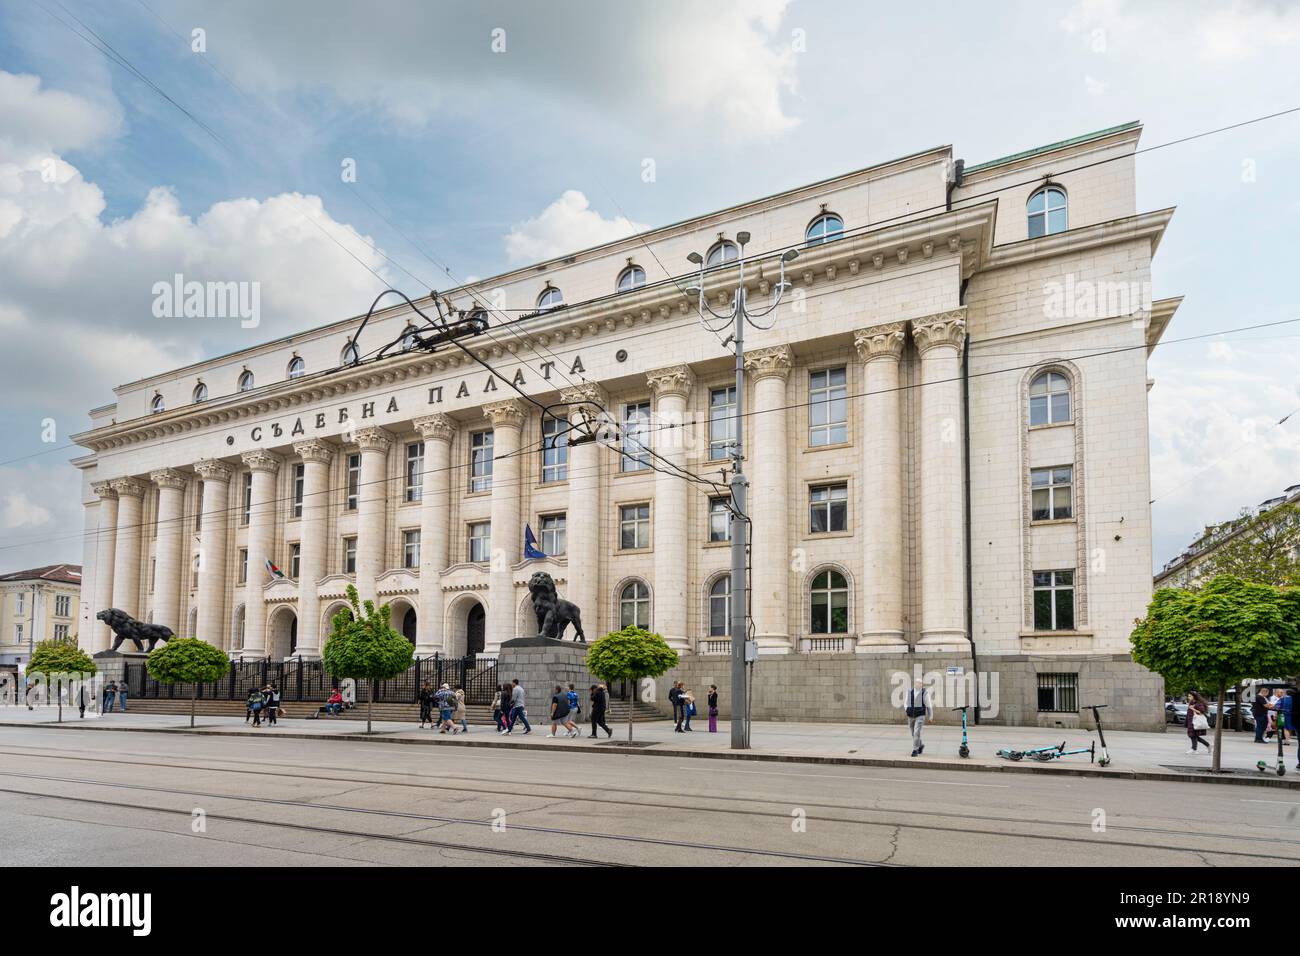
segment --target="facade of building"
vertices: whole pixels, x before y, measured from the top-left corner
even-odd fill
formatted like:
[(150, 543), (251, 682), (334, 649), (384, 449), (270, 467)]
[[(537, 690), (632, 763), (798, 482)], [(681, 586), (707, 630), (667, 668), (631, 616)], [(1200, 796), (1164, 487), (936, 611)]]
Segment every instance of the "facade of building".
[[(1243, 534), (1250, 534), (1258, 519), (1282, 505), (1300, 503), (1300, 484), (1288, 486), (1280, 495), (1264, 500), (1254, 509), (1221, 524), (1210, 526), (1180, 554), (1166, 563), (1154, 577), (1154, 588), (1171, 587), (1188, 587), (1196, 584), (1209, 568), (1213, 558), (1223, 547)], [(1300, 561), (1300, 553), (1294, 553), (1291, 558)]]
[(78, 637), (83, 627), (80, 617), (81, 567), (67, 564), (58, 564), (0, 575), (0, 667), (15, 667), (26, 663), (35, 644), (47, 639)]
[[(762, 655), (859, 668), (903, 654), (922, 662), (970, 654), (1076, 683), (1076, 695), (1116, 694), (1160, 723), (1159, 685), (1128, 660), (1128, 630), (1149, 601), (1151, 556), (1146, 361), (1178, 303), (1149, 301), (1151, 260), (1173, 210), (1136, 211), (1134, 155), (1141, 127), (1133, 123), (972, 167), (954, 161), (951, 147), (936, 148), (498, 276), (445, 295), (456, 309), (488, 319), (486, 332), (432, 352), (414, 349), (353, 367), (348, 350), (358, 317), (121, 386), (81, 435), (87, 609), (114, 606), (248, 656), (317, 656), (348, 582), (388, 603), (419, 654), (493, 652), (506, 639), (536, 631), (525, 585), (541, 569), (581, 608), (589, 637), (632, 622), (653, 628), (687, 657), (725, 670), (729, 552), (722, 487), (683, 478), (680, 470), (719, 482), (735, 420), (734, 361), (722, 337), (697, 316), (689, 252), (705, 256), (708, 300), (725, 306), (738, 280), (736, 233), (748, 231), (746, 278), (751, 309), (772, 301), (782, 251), (797, 248), (785, 304), (746, 336), (745, 463), (750, 489), (753, 630)], [(365, 356), (424, 322), (405, 305), (374, 314), (357, 346)], [(607, 441), (575, 443), (515, 387), (572, 423), (608, 415)], [(548, 558), (524, 559), (526, 525)], [(93, 649), (107, 647), (107, 630), (87, 624)]]

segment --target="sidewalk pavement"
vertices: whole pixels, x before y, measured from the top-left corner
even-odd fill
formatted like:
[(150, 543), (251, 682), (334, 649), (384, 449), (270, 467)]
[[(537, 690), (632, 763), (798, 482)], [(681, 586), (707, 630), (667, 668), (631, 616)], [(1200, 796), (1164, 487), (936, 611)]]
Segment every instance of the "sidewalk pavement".
[[(583, 737), (548, 739), (549, 725), (533, 719), (533, 733), (525, 735), (520, 724), (510, 736), (500, 736), (491, 726), (473, 725), (469, 734), (448, 735), (398, 722), (376, 721), (371, 735), (358, 720), (285, 718), (273, 727), (254, 728), (237, 717), (199, 716), (192, 731), (188, 715), (115, 713), (79, 719), (76, 711), (65, 708), (63, 724), (58, 726), (56, 708), (0, 707), (0, 729), (19, 726), (90, 730), (270, 736), (443, 746), (476, 746), (560, 750), (570, 753), (612, 753), (880, 766), (1106, 776), (1128, 779), (1169, 780), (1262, 785), (1300, 788), (1299, 748), (1294, 741), (1284, 749), (1287, 776), (1275, 775), (1276, 743), (1254, 744), (1252, 733), (1224, 731), (1222, 768), (1232, 772), (1212, 776), (1209, 756), (1187, 754), (1189, 741), (1181, 727), (1171, 726), (1168, 733), (1114, 731), (1105, 733), (1112, 762), (1106, 769), (1090, 762), (1087, 754), (1064, 757), (1047, 764), (1026, 760), (1016, 763), (996, 757), (998, 748), (1026, 749), (1067, 743), (1066, 750), (1086, 748), (1098, 738), (1086, 730), (977, 726), (970, 727), (971, 758), (959, 759), (960, 726), (927, 726), (924, 732), (925, 753), (911, 759), (911, 738), (903, 724), (865, 724), (753, 722), (750, 751), (731, 751), (729, 723), (719, 720), (719, 733), (707, 733), (707, 719), (697, 719), (692, 733), (675, 733), (671, 721), (656, 721), (634, 725), (634, 746), (627, 746), (627, 724), (611, 724), (613, 738), (588, 739), (589, 725), (581, 725)], [(1267, 772), (1256, 771), (1255, 763), (1262, 758), (1268, 765)]]

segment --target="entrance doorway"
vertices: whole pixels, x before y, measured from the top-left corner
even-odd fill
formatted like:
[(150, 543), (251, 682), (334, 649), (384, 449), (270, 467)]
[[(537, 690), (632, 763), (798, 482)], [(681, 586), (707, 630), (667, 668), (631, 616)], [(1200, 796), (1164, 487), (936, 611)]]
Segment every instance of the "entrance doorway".
[(466, 651), (467, 655), (476, 655), (482, 653), (485, 648), (485, 612), (483, 606), (476, 602), (469, 610), (467, 618), (467, 646)]

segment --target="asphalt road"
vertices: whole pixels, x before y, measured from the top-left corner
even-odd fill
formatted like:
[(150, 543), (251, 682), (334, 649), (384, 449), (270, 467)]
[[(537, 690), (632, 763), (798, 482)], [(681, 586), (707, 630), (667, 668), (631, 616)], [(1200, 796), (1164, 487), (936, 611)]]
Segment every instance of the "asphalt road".
[(1266, 788), (925, 770), (898, 770), (661, 757), (529, 752), (308, 740), (233, 738), (0, 727), (0, 828), (11, 865), (265, 865), (319, 867), (346, 865), (577, 865), (874, 866), (945, 865), (1256, 866), (1300, 861), (1300, 795)]

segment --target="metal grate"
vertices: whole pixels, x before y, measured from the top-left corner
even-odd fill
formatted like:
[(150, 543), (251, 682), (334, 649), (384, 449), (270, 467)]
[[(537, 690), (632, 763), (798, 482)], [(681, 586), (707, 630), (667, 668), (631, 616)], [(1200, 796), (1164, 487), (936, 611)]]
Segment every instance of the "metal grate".
[(1074, 673), (1039, 673), (1037, 678), (1038, 712), (1067, 713), (1078, 713), (1077, 699), (1078, 695), (1077, 689), (1078, 675)]

